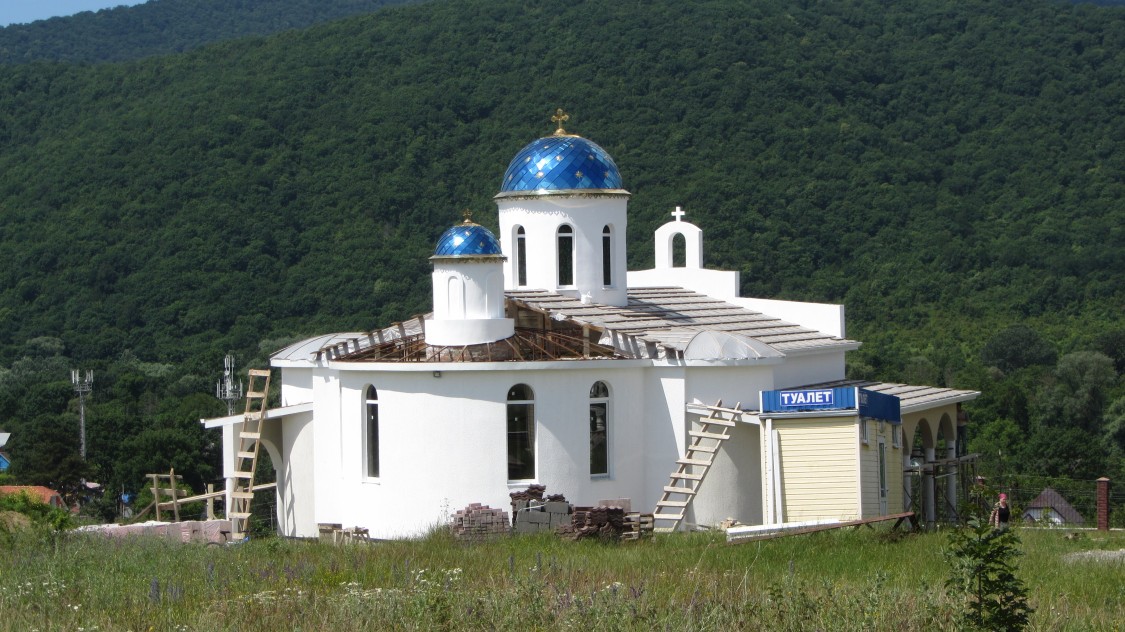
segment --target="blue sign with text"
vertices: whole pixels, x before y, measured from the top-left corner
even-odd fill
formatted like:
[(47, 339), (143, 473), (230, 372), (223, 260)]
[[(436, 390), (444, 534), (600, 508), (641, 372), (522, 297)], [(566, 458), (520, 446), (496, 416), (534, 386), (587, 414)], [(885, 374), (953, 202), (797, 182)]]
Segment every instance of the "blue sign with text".
[(894, 396), (854, 387), (836, 387), (832, 388), (775, 390), (761, 392), (761, 412), (786, 413), (835, 410), (842, 411), (853, 410), (864, 417), (897, 423), (901, 422), (900, 399)]

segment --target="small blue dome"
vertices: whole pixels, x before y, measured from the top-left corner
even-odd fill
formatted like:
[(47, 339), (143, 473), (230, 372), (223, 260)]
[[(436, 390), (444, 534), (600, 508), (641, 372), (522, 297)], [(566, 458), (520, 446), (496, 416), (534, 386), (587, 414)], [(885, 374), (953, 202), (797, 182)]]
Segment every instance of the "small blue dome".
[(438, 240), (434, 255), (438, 257), (476, 256), (502, 255), (501, 247), (495, 236), (486, 228), (480, 225), (466, 221), (466, 223), (455, 225), (444, 232)]
[(622, 189), (622, 181), (618, 168), (608, 153), (594, 142), (581, 137), (569, 135), (555, 135), (538, 139), (524, 147), (510, 163), (504, 175), (501, 192), (526, 191), (553, 191), (583, 189)]

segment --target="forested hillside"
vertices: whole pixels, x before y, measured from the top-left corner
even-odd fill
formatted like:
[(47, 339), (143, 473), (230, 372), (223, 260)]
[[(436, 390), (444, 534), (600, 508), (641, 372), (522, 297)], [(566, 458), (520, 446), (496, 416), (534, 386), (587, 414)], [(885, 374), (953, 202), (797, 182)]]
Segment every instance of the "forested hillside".
[(25, 63), (35, 61), (95, 62), (121, 61), (191, 50), (209, 43), (255, 35), (267, 35), (290, 29), (297, 29), (343, 17), (373, 12), (387, 6), (410, 3), (418, 0), (148, 0), (145, 4), (118, 7), (0, 28), (0, 64)]
[[(176, 55), (118, 64), (35, 64), (0, 67), (0, 364), (0, 427), (13, 433), (14, 457), (77, 442), (68, 365), (99, 370), (90, 418), (93, 477), (132, 487), (141, 473), (174, 464), (197, 483), (214, 474), (214, 441), (194, 421), (222, 409), (209, 393), (225, 351), (259, 364), (286, 339), (330, 331), (368, 329), (429, 310), (429, 257), (435, 238), (469, 207), (480, 222), (495, 227), (494, 195), (508, 161), (526, 142), (550, 131), (547, 115), (560, 105), (573, 113), (568, 129), (597, 141), (613, 155), (633, 196), (630, 206), (630, 268), (652, 265), (652, 232), (678, 204), (706, 231), (707, 265), (741, 270), (745, 295), (845, 303), (851, 336), (867, 344), (849, 360), (851, 375), (982, 389), (986, 394), (972, 410), (979, 449), (1003, 450), (1018, 468), (1082, 477), (1122, 471), (1125, 283), (1125, 10), (1084, 4), (968, 2), (578, 2), (539, 6), (505, 0), (459, 0), (424, 4)], [(1064, 442), (1088, 460), (1079, 468)], [(1054, 450), (1048, 463), (1035, 445)]]

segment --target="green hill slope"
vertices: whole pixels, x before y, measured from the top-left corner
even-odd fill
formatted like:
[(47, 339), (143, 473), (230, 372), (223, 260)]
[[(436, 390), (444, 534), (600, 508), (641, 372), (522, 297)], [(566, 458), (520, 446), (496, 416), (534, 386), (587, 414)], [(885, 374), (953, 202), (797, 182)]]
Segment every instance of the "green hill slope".
[[(115, 437), (151, 422), (187, 424), (203, 404), (187, 394), (208, 388), (207, 376), (226, 351), (261, 358), (260, 341), (339, 330), (370, 329), (429, 309), (429, 257), (436, 237), (469, 207), (483, 224), (495, 226), (494, 195), (508, 161), (526, 142), (550, 131), (547, 114), (560, 105), (573, 113), (568, 129), (597, 141), (615, 157), (630, 192), (630, 268), (652, 264), (651, 232), (680, 204), (706, 232), (707, 265), (742, 270), (744, 295), (846, 303), (851, 336), (868, 343), (852, 360), (855, 374), (980, 388), (986, 381), (977, 351), (1012, 322), (1027, 324), (1060, 352), (1097, 348), (1112, 354), (1125, 308), (1125, 133), (1125, 11), (1084, 5), (983, 2), (695, 2), (579, 2), (541, 7), (506, 1), (465, 0), (415, 6), (258, 39), (224, 43), (181, 55), (102, 65), (36, 64), (0, 67), (0, 361), (13, 368), (0, 376), (0, 419), (38, 414), (12, 387), (34, 372), (16, 366), (29, 350), (107, 368), (114, 387), (102, 416), (121, 419)], [(42, 409), (69, 392), (64, 382), (35, 396)], [(994, 418), (1015, 416), (1004, 402), (984, 406)], [(1030, 379), (1012, 387), (1026, 398), (1037, 385)], [(1104, 388), (1121, 393), (1116, 376)]]
[(101, 10), (0, 28), (0, 64), (24, 63), (36, 61), (98, 62), (127, 60), (194, 49), (209, 43), (255, 35), (267, 35), (290, 29), (298, 29), (338, 18), (376, 11), (386, 6), (409, 3), (417, 0), (149, 0), (141, 5)]

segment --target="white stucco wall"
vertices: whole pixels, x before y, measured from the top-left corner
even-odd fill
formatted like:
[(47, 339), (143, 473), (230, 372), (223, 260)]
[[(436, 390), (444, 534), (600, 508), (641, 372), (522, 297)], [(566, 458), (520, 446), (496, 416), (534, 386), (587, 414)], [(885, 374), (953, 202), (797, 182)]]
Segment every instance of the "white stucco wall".
[[(659, 480), (645, 480), (644, 452), (637, 450), (653, 426), (642, 403), (628, 395), (642, 390), (645, 372), (641, 362), (580, 361), (573, 363), (545, 363), (538, 369), (469, 370), (483, 365), (423, 365), (424, 370), (403, 370), (403, 364), (358, 370), (319, 369), (316, 381), (318, 404), (311, 458), (286, 464), (295, 480), (307, 480), (298, 470), (315, 467), (313, 521), (304, 520), (305, 507), (285, 507), (282, 511), (294, 515), (295, 535), (314, 535), (316, 523), (328, 522), (369, 528), (373, 537), (415, 536), (446, 519), (446, 514), (476, 501), (507, 510), (509, 490), (525, 488), (529, 481), (510, 483), (507, 478), (506, 394), (513, 384), (526, 383), (535, 393), (537, 482), (547, 486), (548, 493), (562, 493), (575, 504), (592, 504), (601, 499), (625, 497), (637, 499), (668, 475), (662, 466)], [(589, 475), (589, 389), (599, 379), (610, 386), (610, 476)], [(380, 443), (380, 478), (365, 479), (363, 458), (364, 390), (371, 383), (378, 391)], [(295, 495), (284, 498), (290, 504), (308, 503), (306, 498)], [(669, 433), (666, 426), (652, 429), (652, 434)], [(660, 462), (668, 464), (675, 458), (668, 454)]]
[[(505, 289), (524, 288), (545, 289), (576, 297), (589, 294), (593, 302), (611, 305), (627, 305), (626, 268), (627, 194), (603, 195), (586, 193), (577, 195), (549, 195), (537, 197), (498, 199), (500, 232), (498, 236), (504, 253), (508, 260), (505, 269)], [(566, 224), (574, 229), (574, 285), (561, 287), (558, 282), (558, 260), (557, 235), (559, 227)], [(527, 259), (527, 286), (518, 286), (516, 272), (519, 260), (516, 250), (516, 226), (522, 226), (525, 231)], [(602, 249), (602, 232), (607, 224), (612, 230), (612, 286), (603, 286)]]

